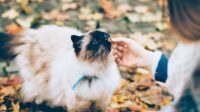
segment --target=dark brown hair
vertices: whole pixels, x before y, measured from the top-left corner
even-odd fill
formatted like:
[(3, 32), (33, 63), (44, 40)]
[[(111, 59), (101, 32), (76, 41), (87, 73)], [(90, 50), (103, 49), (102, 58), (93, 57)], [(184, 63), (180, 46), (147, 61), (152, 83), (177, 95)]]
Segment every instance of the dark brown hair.
[(171, 22), (171, 23), (173, 30), (174, 30), (184, 38), (188, 40), (200, 40), (200, 0), (168, 0), (169, 14)]

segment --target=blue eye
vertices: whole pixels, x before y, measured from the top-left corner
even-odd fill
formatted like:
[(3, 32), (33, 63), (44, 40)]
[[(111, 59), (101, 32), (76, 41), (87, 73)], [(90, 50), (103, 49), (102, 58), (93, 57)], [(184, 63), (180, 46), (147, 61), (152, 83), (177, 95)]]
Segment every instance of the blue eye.
[(92, 44), (97, 44), (98, 43), (96, 39), (95, 38), (92, 42)]
[(104, 38), (107, 38), (109, 36), (106, 34), (104, 34)]

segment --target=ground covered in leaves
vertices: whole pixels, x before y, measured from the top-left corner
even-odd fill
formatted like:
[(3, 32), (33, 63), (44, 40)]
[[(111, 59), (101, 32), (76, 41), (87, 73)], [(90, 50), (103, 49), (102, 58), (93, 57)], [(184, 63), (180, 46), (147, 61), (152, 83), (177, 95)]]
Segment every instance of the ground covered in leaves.
[[(150, 111), (155, 111), (159, 109), (163, 106), (170, 103), (172, 100), (172, 96), (168, 93), (166, 89), (159, 84), (152, 80), (151, 75), (147, 74), (143, 74), (146, 72), (136, 70), (138, 71), (134, 72), (138, 74), (133, 74), (133, 72), (127, 71), (128, 72), (122, 74), (124, 78), (121, 83), (121, 86), (116, 92), (113, 96), (109, 107), (109, 111), (112, 112), (142, 112), (152, 110)], [(60, 107), (54, 108), (49, 107), (46, 103), (45, 103), (38, 105), (32, 102), (28, 103), (24, 103), (20, 101), (20, 94), (21, 80), (17, 75), (13, 75), (9, 77), (0, 77), (0, 111), (15, 112), (36, 112), (34, 111), (43, 112), (65, 112), (65, 110)]]
[[(147, 49), (154, 51), (159, 50), (169, 54), (176, 45), (175, 41), (170, 37), (174, 37), (168, 30), (168, 19), (165, 8), (166, 4), (163, 0), (91, 0), (0, 0), (0, 31), (9, 33), (14, 35), (26, 28), (36, 28), (42, 25), (51, 24), (55, 24), (61, 26), (68, 26), (76, 28), (82, 31), (87, 31), (95, 27), (97, 21), (101, 23), (103, 27), (108, 30), (112, 37), (121, 37), (121, 36), (133, 39), (142, 45)], [(169, 103), (172, 99), (172, 98), (165, 88), (159, 83), (154, 81), (148, 72), (140, 69), (133, 69), (121, 68), (123, 78), (121, 86), (113, 96), (109, 108), (110, 112), (120, 112), (145, 111), (150, 110), (154, 111)], [(23, 104), (20, 100), (20, 89), (22, 81), (17, 74), (18, 70), (12, 62), (1, 61), (0, 64), (1, 69), (0, 72), (0, 111), (15, 112), (32, 112), (36, 111), (41, 112), (59, 112), (66, 111), (61, 108), (51, 108), (45, 104), (37, 105), (32, 102)]]

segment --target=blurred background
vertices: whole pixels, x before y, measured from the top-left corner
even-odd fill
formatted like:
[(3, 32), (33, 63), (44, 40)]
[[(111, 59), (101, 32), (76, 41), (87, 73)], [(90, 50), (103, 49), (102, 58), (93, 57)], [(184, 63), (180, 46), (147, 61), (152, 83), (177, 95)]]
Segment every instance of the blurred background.
[[(169, 24), (168, 25), (167, 7), (166, 0), (104, 0), (0, 0), (0, 31), (5, 31), (10, 33), (15, 34), (19, 32), (25, 28), (36, 28), (42, 25), (51, 24), (55, 24), (61, 26), (67, 26), (76, 28), (82, 31), (87, 31), (95, 27), (96, 22), (99, 21), (105, 29), (106, 28), (113, 36), (124, 36), (136, 39), (137, 40), (148, 49), (153, 50), (157, 49), (161, 49), (165, 51), (171, 51), (174, 47), (174, 45), (166, 45), (166, 43), (161, 44), (159, 41), (163, 39), (167, 35), (166, 39), (170, 37), (168, 30)], [(144, 38), (141, 36), (145, 36)]]
[[(76, 28), (84, 32), (94, 28), (97, 22), (100, 22), (101, 26), (108, 30), (112, 37), (125, 37), (134, 39), (146, 48), (153, 51), (157, 50), (161, 50), (169, 55), (176, 45), (176, 41), (172, 39), (173, 35), (169, 29), (170, 29), (166, 0), (0, 0), (0, 32), (6, 32), (15, 35), (27, 28), (37, 28), (43, 25), (52, 24), (60, 26), (66, 26)], [(142, 70), (128, 70), (121, 68), (124, 79), (120, 88), (113, 97), (110, 107), (112, 112), (124, 111), (129, 112), (137, 110), (142, 111), (149, 110), (156, 110), (169, 103), (172, 98), (162, 86), (153, 80), (150, 75)], [(12, 62), (6, 62), (3, 59), (0, 63), (1, 70), (0, 71), (1, 76), (0, 79), (0, 111), (8, 110), (16, 112), (27, 111), (33, 110), (30, 105), (21, 103), (18, 99), (18, 92), (20, 89), (20, 78), (17, 76), (18, 70)], [(45, 105), (38, 105), (38, 111), (56, 111)]]

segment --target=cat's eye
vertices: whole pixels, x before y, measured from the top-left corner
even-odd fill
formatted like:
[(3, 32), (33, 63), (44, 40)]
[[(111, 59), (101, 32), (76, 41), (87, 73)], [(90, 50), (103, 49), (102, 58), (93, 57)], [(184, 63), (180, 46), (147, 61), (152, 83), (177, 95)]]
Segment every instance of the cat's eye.
[(97, 44), (98, 43), (96, 39), (95, 38), (92, 42), (92, 44)]

